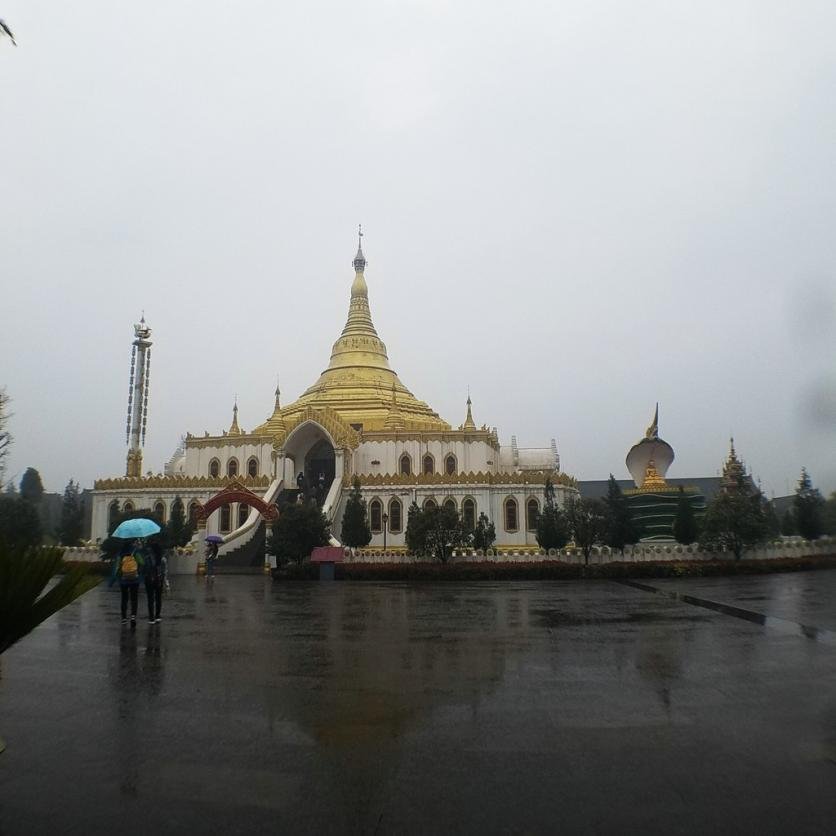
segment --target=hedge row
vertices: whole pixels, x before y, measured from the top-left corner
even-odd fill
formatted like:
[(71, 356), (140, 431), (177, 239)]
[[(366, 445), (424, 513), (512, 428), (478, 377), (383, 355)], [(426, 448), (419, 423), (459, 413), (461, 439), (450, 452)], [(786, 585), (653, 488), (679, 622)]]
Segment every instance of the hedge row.
[[(556, 561), (506, 564), (491, 562), (472, 563), (350, 564), (336, 564), (336, 576), (337, 580), (378, 581), (443, 581), (592, 579), (695, 577), (762, 574), (836, 568), (836, 555), (793, 558), (780, 558), (763, 560), (717, 561), (694, 561), (647, 563), (619, 562), (585, 566)], [(319, 568), (316, 564), (304, 563), (300, 565), (289, 565), (273, 572), (274, 580), (316, 580), (319, 576)]]

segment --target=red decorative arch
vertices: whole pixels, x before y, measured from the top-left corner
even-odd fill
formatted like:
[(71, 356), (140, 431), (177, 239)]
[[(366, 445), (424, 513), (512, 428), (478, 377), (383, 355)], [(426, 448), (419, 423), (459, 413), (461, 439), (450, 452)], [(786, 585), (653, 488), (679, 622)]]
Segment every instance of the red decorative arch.
[(257, 509), (261, 515), (266, 521), (271, 522), (278, 518), (278, 512), (275, 505), (265, 503), (259, 496), (248, 489), (236, 480), (232, 480), (227, 486), (207, 501), (205, 505), (197, 501), (196, 518), (199, 526), (205, 523), (206, 519), (217, 509), (221, 506), (235, 502), (244, 503), (253, 508)]

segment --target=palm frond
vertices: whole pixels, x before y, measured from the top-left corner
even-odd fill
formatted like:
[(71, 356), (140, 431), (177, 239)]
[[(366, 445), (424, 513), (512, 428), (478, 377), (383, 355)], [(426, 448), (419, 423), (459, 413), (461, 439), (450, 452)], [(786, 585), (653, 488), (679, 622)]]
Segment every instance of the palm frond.
[(71, 567), (47, 592), (43, 593), (50, 581), (62, 567), (62, 549), (20, 548), (0, 548), (0, 654), (49, 617), (98, 584), (102, 578), (88, 574), (88, 566)]

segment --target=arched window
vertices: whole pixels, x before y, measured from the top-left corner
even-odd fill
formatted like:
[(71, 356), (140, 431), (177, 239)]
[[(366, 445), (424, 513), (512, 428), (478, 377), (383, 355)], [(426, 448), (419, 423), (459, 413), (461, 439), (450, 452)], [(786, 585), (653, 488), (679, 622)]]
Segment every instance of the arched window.
[(227, 473), (228, 477), (233, 478), (238, 475), (238, 460), (235, 458), (231, 458), (227, 464)]
[(505, 530), (511, 532), (518, 530), (518, 508), (516, 500), (510, 497), (505, 500), (504, 508)]
[(247, 467), (247, 472), (249, 476), (254, 478), (258, 476), (258, 461), (256, 457), (252, 457), (248, 460)]
[(389, 504), (389, 530), (393, 533), (399, 533), (402, 528), (402, 504), (397, 498), (393, 498)]
[(189, 503), (188, 510), (188, 520), (191, 525), (196, 527), (197, 520), (198, 504), (195, 500)]
[(165, 523), (165, 505), (162, 500), (158, 500), (153, 507), (153, 515), (161, 525)]
[(432, 498), (427, 498), (423, 504), (423, 510), (427, 510), (430, 508), (437, 508), (437, 502)]
[(433, 474), (435, 469), (434, 460), (433, 456), (428, 453), (424, 455), (422, 469), (424, 474)]
[(231, 508), (229, 504), (226, 504), (220, 507), (220, 531), (225, 533), (230, 531), (231, 523)]
[(213, 458), (209, 464), (209, 474), (210, 478), (218, 478), (220, 471), (220, 463), (218, 459)]
[(475, 501), (471, 498), (465, 498), (462, 502), (462, 519), (465, 527), (470, 530), (475, 529), (476, 513), (476, 506)]
[(250, 510), (248, 505), (244, 503), (240, 503), (238, 507), (238, 527), (243, 526), (246, 522)]
[(456, 503), (454, 499), (450, 497), (445, 500), (442, 507), (446, 510), (451, 510), (455, 513), (457, 512), (457, 508)]
[(134, 506), (132, 502), (129, 501), (125, 501), (123, 509), (125, 513), (130, 513), (134, 511)]
[(182, 500), (178, 497), (176, 497), (172, 504), (171, 512), (172, 518), (177, 514), (181, 514), (185, 516), (184, 506)]
[(456, 458), (454, 454), (450, 453), (445, 458), (445, 473), (448, 475), (452, 475), (456, 473), (457, 469), (457, 463)]
[(537, 529), (537, 524), (539, 513), (539, 505), (538, 500), (532, 497), (527, 501), (526, 508), (526, 512), (527, 528), (529, 531), (533, 531)]
[(400, 474), (405, 475), (411, 475), (411, 460), (408, 454), (404, 453), (400, 458), (399, 465), (399, 470)]
[(120, 510), (118, 500), (115, 500), (110, 503), (108, 511), (108, 530), (111, 531), (115, 527), (116, 519)]
[(369, 505), (370, 519), (370, 528), (373, 533), (379, 533), (382, 529), (382, 503), (377, 499), (373, 499)]

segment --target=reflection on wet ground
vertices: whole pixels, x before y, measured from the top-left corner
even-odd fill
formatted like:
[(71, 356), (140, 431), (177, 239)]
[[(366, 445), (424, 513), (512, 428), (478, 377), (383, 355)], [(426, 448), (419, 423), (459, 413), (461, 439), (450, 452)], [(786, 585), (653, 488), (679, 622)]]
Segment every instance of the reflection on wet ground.
[[(197, 578), (178, 578), (160, 626), (139, 625), (134, 633), (119, 626), (117, 595), (102, 586), (49, 621), (4, 656), (0, 690), (0, 728), (9, 748), (0, 758), (0, 832), (308, 832), (582, 832), (829, 831), (836, 805), (836, 647), (708, 607), (616, 583), (349, 584), (274, 584), (265, 578), (221, 576), (211, 588)], [(836, 571), (799, 575), (651, 583), (659, 589), (827, 632), (836, 597)]]
[[(712, 610), (730, 616), (742, 619), (786, 634), (802, 636), (814, 640), (836, 645), (836, 632), (797, 622), (776, 616), (771, 616), (760, 611), (711, 600), (669, 588), (661, 588), (645, 582), (623, 580), (623, 584), (643, 591), (661, 595), (688, 604)], [(764, 596), (738, 596), (734, 597), (738, 602), (745, 601), (764, 601), (769, 600)], [(715, 588), (714, 592), (721, 591)]]

